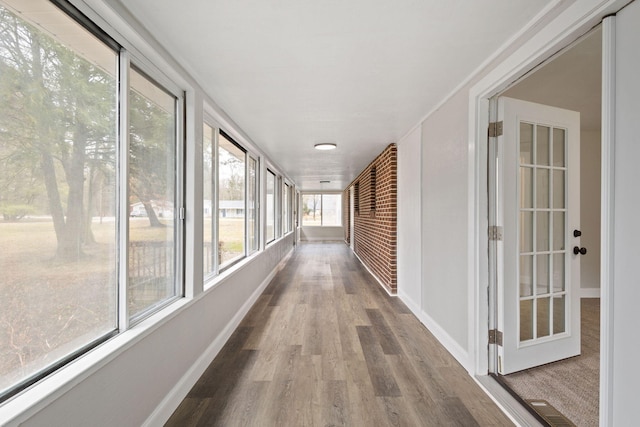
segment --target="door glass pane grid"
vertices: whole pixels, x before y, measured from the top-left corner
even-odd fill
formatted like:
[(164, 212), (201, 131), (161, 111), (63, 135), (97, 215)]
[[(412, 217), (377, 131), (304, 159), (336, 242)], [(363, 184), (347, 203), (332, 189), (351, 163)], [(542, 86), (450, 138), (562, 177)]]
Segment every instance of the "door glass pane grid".
[(525, 122), (521, 122), (519, 139), (520, 179), (519, 187), (520, 194), (519, 235), (520, 241), (519, 282), (519, 303), (520, 341), (529, 341), (565, 332), (566, 310), (566, 229), (566, 130)]

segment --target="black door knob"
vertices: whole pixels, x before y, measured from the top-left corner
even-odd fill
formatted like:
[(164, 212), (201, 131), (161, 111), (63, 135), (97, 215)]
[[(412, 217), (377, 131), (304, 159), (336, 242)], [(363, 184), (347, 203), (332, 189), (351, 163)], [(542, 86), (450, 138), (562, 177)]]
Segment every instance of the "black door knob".
[(576, 229), (576, 230), (573, 231), (574, 238), (575, 237), (579, 237), (583, 234), (582, 233), (581, 231)]
[(573, 253), (576, 255), (580, 254), (584, 255), (587, 253), (587, 249), (584, 247), (581, 248), (577, 246), (576, 245), (573, 249)]

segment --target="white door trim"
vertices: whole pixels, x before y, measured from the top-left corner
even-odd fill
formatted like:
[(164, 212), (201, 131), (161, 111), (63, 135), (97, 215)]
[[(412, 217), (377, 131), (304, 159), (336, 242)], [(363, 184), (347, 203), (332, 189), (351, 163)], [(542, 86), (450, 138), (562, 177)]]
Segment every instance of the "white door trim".
[(603, 47), (602, 92), (601, 157), (601, 282), (600, 296), (601, 300), (600, 355), (600, 386), (599, 407), (600, 425), (613, 425), (612, 407), (613, 403), (613, 345), (612, 341), (613, 333), (613, 249), (614, 245), (613, 236), (614, 217), (613, 213), (614, 179), (615, 104), (615, 16), (609, 16), (602, 21)]
[[(487, 190), (487, 125), (489, 121), (489, 100), (529, 71), (596, 25), (606, 16), (622, 8), (629, 0), (586, 0), (573, 3), (542, 29), (517, 48), (512, 49), (509, 56), (471, 87), (469, 92), (468, 141), (468, 305), (469, 310), (468, 339), (469, 354), (472, 359), (468, 368), (472, 375), (487, 375), (489, 366), (488, 348), (488, 288), (489, 282), (487, 249), (488, 245)], [(611, 195), (610, 164), (604, 163), (611, 160), (612, 128), (611, 117), (606, 112), (603, 116), (602, 210), (602, 229), (603, 237), (611, 222), (608, 210)], [(610, 330), (610, 314), (608, 309), (610, 302), (608, 278), (611, 242), (602, 238), (602, 298), (601, 331)], [(601, 341), (601, 375), (600, 412), (601, 420), (608, 420), (612, 403), (607, 397), (610, 390), (610, 367), (605, 364), (610, 358), (608, 341)], [(603, 97), (603, 109), (611, 110), (612, 82), (612, 70), (603, 69), (604, 92)], [(605, 41), (603, 55), (604, 60), (611, 61), (612, 34), (611, 23), (603, 26), (603, 37)]]

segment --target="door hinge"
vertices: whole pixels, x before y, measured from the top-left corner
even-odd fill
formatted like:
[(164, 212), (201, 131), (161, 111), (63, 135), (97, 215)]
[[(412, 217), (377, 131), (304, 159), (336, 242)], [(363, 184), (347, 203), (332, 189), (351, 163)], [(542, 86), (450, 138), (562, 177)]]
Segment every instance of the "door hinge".
[(495, 137), (502, 136), (503, 134), (503, 123), (504, 122), (501, 121), (497, 122), (493, 122), (489, 123), (488, 134), (489, 137)]
[(492, 329), (490, 330), (489, 331), (489, 344), (497, 344), (498, 346), (502, 346), (503, 344), (503, 334), (502, 332), (497, 330), (498, 329)]
[(503, 239), (503, 227), (501, 226), (489, 226), (488, 232), (489, 240), (492, 241), (502, 241)]
[(185, 218), (185, 209), (184, 207), (180, 207), (179, 212), (179, 218), (180, 220), (184, 220)]

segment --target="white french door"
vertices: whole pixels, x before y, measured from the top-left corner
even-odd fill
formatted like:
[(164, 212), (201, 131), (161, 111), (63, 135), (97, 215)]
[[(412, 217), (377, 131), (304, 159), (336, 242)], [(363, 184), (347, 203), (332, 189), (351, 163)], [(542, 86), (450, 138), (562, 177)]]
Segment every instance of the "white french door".
[(498, 271), (497, 308), (497, 327), (502, 333), (502, 345), (497, 348), (497, 372), (504, 375), (580, 354), (580, 304), (579, 300), (580, 264), (579, 212), (580, 200), (580, 161), (579, 157), (580, 129), (580, 113), (523, 101), (502, 97), (498, 101), (498, 117), (503, 123), (503, 135), (498, 137), (498, 225), (503, 225), (503, 241), (499, 242), (498, 257), (502, 254), (502, 275)]

